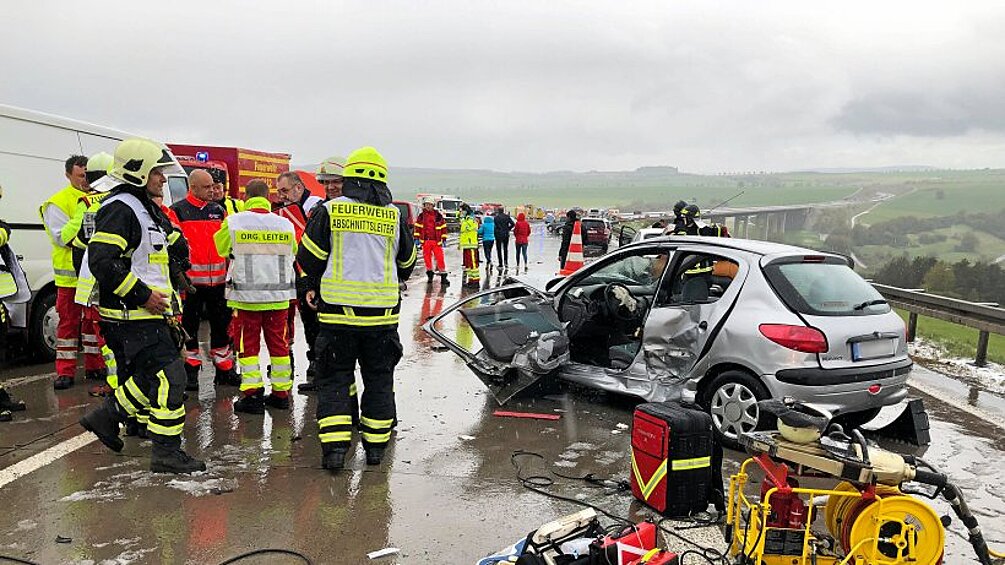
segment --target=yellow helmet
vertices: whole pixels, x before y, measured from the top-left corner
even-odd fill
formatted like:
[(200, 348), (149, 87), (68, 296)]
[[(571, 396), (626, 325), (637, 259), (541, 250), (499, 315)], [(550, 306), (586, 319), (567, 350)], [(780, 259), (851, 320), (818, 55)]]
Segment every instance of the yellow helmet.
[(338, 156), (333, 156), (326, 159), (319, 166), (315, 176), (318, 181), (335, 180), (343, 177), (343, 166), (346, 161), (344, 157)]
[(87, 162), (86, 169), (87, 172), (99, 172), (103, 174), (106, 174), (112, 166), (114, 161), (113, 156), (103, 151), (95, 154), (90, 157)]
[(115, 149), (113, 165), (109, 171), (109, 175), (123, 182), (139, 187), (146, 187), (150, 174), (154, 169), (168, 167), (175, 168), (177, 164), (170, 152), (163, 145), (148, 139), (134, 138), (122, 141)]
[(379, 152), (373, 147), (367, 146), (354, 151), (349, 155), (345, 164), (343, 176), (346, 178), (359, 178), (376, 180), (382, 182), (387, 182), (387, 165), (385, 160)]

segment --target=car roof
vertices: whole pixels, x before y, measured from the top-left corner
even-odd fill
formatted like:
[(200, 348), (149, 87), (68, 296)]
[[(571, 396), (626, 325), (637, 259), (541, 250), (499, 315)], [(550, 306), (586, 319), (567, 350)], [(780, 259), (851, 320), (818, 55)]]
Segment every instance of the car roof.
[(766, 256), (773, 255), (825, 255), (840, 256), (816, 250), (779, 243), (765, 241), (733, 238), (725, 238), (710, 236), (664, 236), (656, 238), (652, 238), (630, 244), (623, 247), (647, 245), (664, 242), (683, 243), (699, 243), (707, 245), (740, 250)]

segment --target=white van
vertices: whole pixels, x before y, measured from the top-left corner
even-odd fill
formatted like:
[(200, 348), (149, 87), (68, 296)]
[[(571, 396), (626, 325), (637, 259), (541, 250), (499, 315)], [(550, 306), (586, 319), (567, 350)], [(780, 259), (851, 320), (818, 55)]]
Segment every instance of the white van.
[[(40, 360), (52, 360), (55, 356), (55, 330), (58, 320), (55, 310), (55, 288), (50, 252), (51, 244), (44, 230), (39, 214), (39, 206), (53, 194), (68, 185), (64, 172), (64, 162), (72, 154), (89, 156), (100, 151), (112, 153), (119, 141), (137, 135), (61, 117), (0, 104), (0, 183), (5, 191), (0, 206), (0, 217), (12, 226), (11, 246), (20, 258), (33, 293), (31, 302), (11, 308), (11, 327), (26, 331), (29, 350)], [(183, 175), (169, 178), (172, 190), (165, 190), (165, 204), (170, 204), (170, 194), (182, 183), (187, 191), (187, 181)]]

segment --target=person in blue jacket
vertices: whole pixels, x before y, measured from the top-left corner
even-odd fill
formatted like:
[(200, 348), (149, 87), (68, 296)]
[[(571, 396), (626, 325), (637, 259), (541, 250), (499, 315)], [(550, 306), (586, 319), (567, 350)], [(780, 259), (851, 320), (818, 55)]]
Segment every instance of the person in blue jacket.
[(485, 256), (486, 271), (487, 273), (491, 271), (492, 250), (495, 242), (495, 226), (493, 216), (486, 214), (483, 218), (477, 234), (482, 238)]

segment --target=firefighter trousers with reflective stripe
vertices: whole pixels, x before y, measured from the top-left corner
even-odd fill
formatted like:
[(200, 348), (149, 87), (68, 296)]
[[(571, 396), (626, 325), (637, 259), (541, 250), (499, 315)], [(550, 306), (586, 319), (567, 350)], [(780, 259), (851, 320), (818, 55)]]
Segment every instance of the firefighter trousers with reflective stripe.
[(76, 287), (57, 287), (56, 308), (59, 318), (56, 334), (56, 359), (55, 364), (56, 376), (75, 376), (79, 341), (83, 346), (85, 371), (91, 371), (105, 368), (100, 349), (102, 342), (96, 323), (99, 317), (74, 301)]
[(120, 385), (115, 391), (115, 399), (124, 414), (134, 417), (142, 423), (146, 419), (148, 432), (155, 435), (155, 440), (180, 436), (183, 430), (185, 415), (183, 396), (187, 378), (183, 363), (166, 322), (153, 320), (121, 323), (103, 322), (102, 329), (117, 361)]
[(351, 439), (352, 409), (350, 389), (354, 383), (355, 367), (359, 364), (363, 385), (361, 401), (360, 436), (365, 446), (383, 446), (389, 442), (396, 415), (393, 381), (394, 368), (402, 356), (402, 348), (396, 328), (384, 328), (375, 330), (343, 329), (335, 325), (323, 324), (316, 345), (319, 437), (324, 452), (336, 447), (347, 447)]
[(198, 338), (201, 319), (208, 320), (210, 327), (210, 343), (212, 360), (218, 370), (232, 370), (234, 363), (230, 348), (231, 339), (229, 333), (231, 323), (232, 311), (227, 305), (224, 285), (196, 287), (196, 292), (187, 293), (183, 302), (182, 324), (190, 339), (186, 341), (187, 359), (188, 364), (201, 367), (201, 357)]
[(292, 369), (289, 346), (287, 338), (289, 309), (277, 310), (253, 311), (237, 309), (235, 319), (235, 337), (237, 346), (238, 360), (241, 370), (242, 382), (240, 388), (242, 392), (264, 388), (259, 356), (263, 335), (269, 355), (271, 369), (270, 376), (273, 393), (289, 391), (292, 386)]

